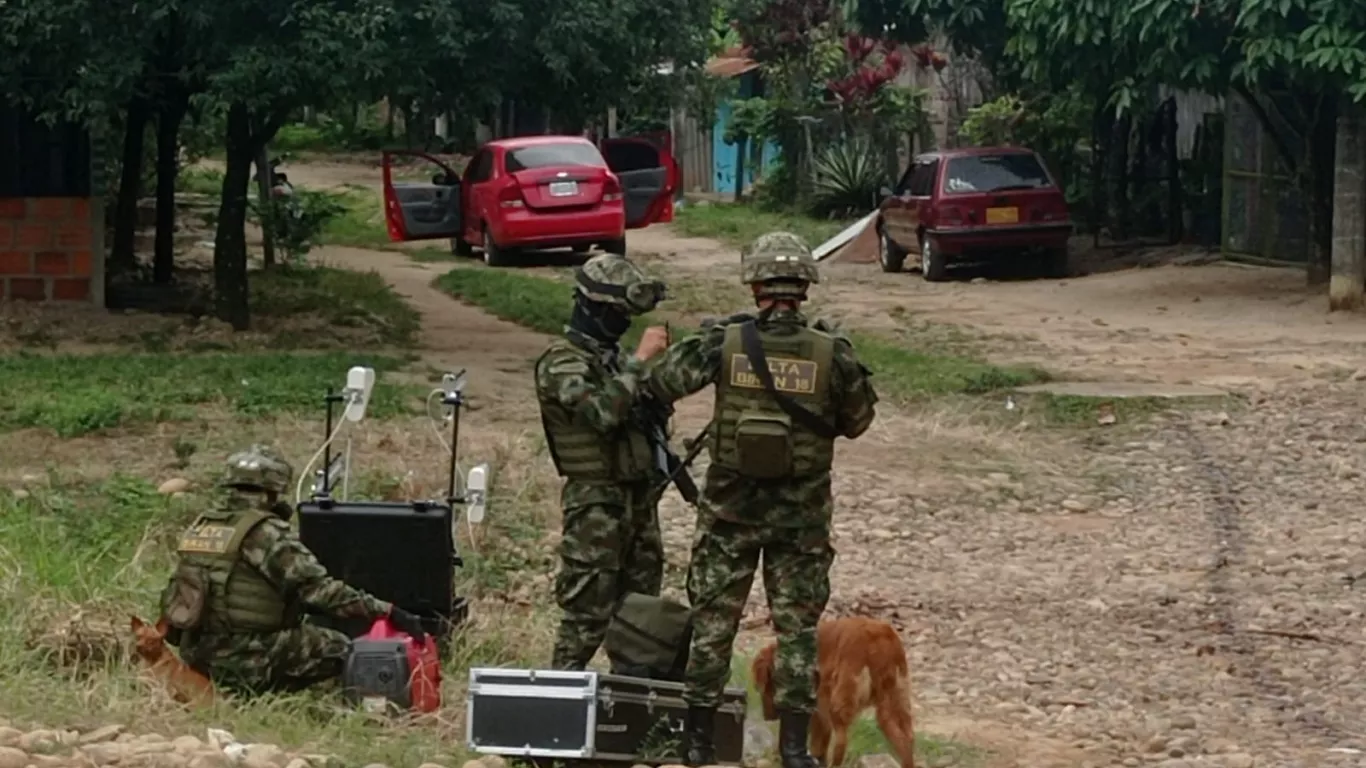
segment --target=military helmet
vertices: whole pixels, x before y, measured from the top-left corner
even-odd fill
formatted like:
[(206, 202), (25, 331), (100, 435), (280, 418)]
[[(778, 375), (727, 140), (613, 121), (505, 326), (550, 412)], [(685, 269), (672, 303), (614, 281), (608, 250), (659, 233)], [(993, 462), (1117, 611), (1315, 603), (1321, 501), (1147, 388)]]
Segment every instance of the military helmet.
[(639, 267), (623, 256), (612, 254), (603, 254), (588, 260), (576, 273), (576, 292), (589, 300), (620, 307), (632, 315), (644, 314), (652, 310), (667, 297), (667, 289), (663, 282), (649, 278)]
[(772, 232), (761, 236), (743, 250), (741, 257), (741, 281), (747, 284), (763, 283), (766, 294), (778, 294), (805, 295), (806, 284), (819, 283), (819, 272), (810, 248), (804, 239), (795, 234), (787, 232)]
[(245, 450), (232, 454), (227, 461), (227, 470), (223, 485), (248, 491), (281, 493), (286, 490), (293, 477), (293, 470), (290, 464), (271, 447), (259, 444), (255, 444)]

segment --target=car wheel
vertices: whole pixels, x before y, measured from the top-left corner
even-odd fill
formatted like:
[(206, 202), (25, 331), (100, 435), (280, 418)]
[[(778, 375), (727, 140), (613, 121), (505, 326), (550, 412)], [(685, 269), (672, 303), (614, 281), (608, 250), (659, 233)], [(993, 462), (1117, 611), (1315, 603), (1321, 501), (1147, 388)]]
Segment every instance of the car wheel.
[(603, 250), (609, 253), (624, 256), (626, 255), (626, 242), (625, 237), (606, 242), (602, 244)]
[(468, 242), (464, 240), (463, 236), (458, 235), (450, 240), (450, 249), (452, 254), (461, 257), (469, 257), (473, 255), (473, 248)]
[(490, 231), (486, 224), (483, 229), (483, 260), (486, 265), (492, 267), (500, 267), (509, 266), (510, 261), (505, 250), (496, 244)]
[(883, 231), (879, 231), (879, 263), (883, 272), (890, 273), (902, 272), (907, 252), (898, 245)]
[(1042, 269), (1046, 277), (1055, 278), (1064, 278), (1070, 275), (1070, 254), (1067, 246), (1047, 249), (1043, 255)]
[(944, 255), (935, 247), (931, 238), (921, 235), (920, 244), (922, 277), (928, 282), (943, 282), (947, 276), (947, 270)]

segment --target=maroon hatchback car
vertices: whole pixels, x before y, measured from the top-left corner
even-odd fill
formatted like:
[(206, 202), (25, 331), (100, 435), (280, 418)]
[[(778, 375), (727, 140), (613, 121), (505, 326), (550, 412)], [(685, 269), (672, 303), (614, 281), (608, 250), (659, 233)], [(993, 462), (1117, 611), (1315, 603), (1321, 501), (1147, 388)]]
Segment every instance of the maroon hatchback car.
[(949, 261), (978, 261), (1007, 255), (1035, 259), (1050, 276), (1066, 276), (1068, 268), (1068, 241), (1073, 229), (1064, 194), (1049, 174), (1041, 158), (1031, 149), (1016, 147), (955, 149), (918, 155), (893, 190), (885, 189), (877, 225), (880, 238), (880, 262), (884, 272), (900, 272), (909, 253), (918, 253), (924, 280), (943, 281)]

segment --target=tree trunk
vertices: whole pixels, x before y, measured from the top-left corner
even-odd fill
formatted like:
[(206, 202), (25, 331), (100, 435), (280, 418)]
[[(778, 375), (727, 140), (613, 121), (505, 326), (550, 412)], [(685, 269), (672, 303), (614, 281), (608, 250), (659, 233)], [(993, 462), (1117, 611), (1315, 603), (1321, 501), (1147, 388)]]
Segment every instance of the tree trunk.
[(273, 189), (273, 174), (270, 167), (268, 147), (263, 143), (253, 159), (257, 168), (258, 184), (258, 204), (262, 234), (263, 248), (263, 265), (267, 270), (275, 265), (275, 254), (273, 236), (273, 228), (274, 218), (269, 214), (275, 203), (272, 195)]
[(1128, 239), (1132, 223), (1132, 211), (1130, 201), (1129, 169), (1130, 161), (1129, 147), (1132, 133), (1132, 113), (1126, 113), (1117, 120), (1112, 127), (1110, 147), (1110, 177), (1113, 187), (1113, 194), (1109, 196), (1113, 205), (1108, 217), (1113, 240), (1117, 242)]
[(144, 145), (147, 122), (150, 118), (150, 107), (147, 101), (140, 97), (135, 97), (130, 101), (127, 111), (119, 191), (115, 214), (115, 226), (109, 264), (111, 271), (119, 272), (133, 269), (136, 265), (135, 240), (138, 218), (138, 203), (141, 196)]
[(1330, 311), (1366, 309), (1366, 117), (1355, 105), (1345, 104), (1336, 127), (1336, 162), (1332, 254), (1332, 272), (1330, 284)]
[(176, 221), (175, 187), (178, 173), (179, 131), (188, 108), (188, 94), (176, 88), (163, 102), (159, 111), (157, 138), (156, 229), (153, 274), (154, 283), (166, 284), (171, 281), (174, 265), (174, 240)]
[(1184, 236), (1184, 196), (1180, 170), (1180, 161), (1177, 143), (1178, 119), (1175, 98), (1171, 97), (1162, 109), (1162, 145), (1165, 151), (1165, 168), (1168, 181), (1168, 239), (1171, 244), (1180, 243)]
[(1309, 139), (1305, 167), (1309, 173), (1305, 179), (1310, 207), (1309, 226), (1310, 248), (1306, 274), (1308, 285), (1321, 286), (1329, 283), (1332, 270), (1334, 211), (1335, 153), (1338, 105), (1336, 94), (1323, 94), (1309, 130)]
[(226, 137), (226, 166), (215, 239), (214, 268), (215, 315), (239, 331), (248, 330), (250, 323), (245, 227), (247, 208), (247, 192), (256, 148), (252, 133), (250, 116), (247, 107), (239, 102), (230, 107), (227, 118)]

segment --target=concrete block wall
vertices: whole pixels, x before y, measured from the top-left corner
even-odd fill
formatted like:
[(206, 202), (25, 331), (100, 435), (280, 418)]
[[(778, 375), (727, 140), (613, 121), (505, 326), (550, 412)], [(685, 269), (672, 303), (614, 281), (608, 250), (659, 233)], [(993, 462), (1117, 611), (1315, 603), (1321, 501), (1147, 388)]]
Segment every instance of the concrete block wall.
[(102, 264), (97, 216), (89, 198), (48, 197), (22, 198), (0, 198), (0, 299), (15, 301), (102, 303)]

